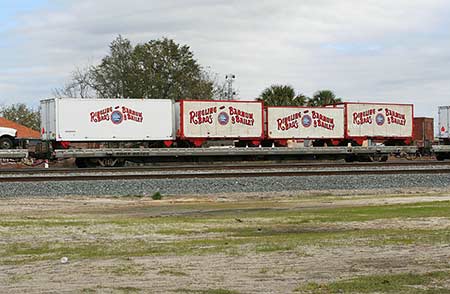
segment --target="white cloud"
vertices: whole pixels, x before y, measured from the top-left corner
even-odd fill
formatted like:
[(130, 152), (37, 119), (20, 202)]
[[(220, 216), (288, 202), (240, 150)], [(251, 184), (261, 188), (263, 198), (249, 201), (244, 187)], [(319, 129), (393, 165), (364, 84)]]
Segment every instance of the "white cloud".
[[(0, 101), (20, 99), (29, 101), (49, 97), (52, 89), (61, 85), (75, 67), (97, 62), (107, 52), (109, 44), (119, 33), (136, 43), (165, 36), (174, 38), (177, 42), (190, 45), (200, 63), (223, 76), (231, 71), (237, 75), (236, 85), (242, 99), (253, 99), (266, 87), (273, 83), (288, 83), (309, 96), (317, 89), (330, 88), (340, 96), (354, 100), (416, 102), (419, 115), (431, 115), (438, 104), (448, 104), (443, 94), (450, 90), (449, 81), (450, 50), (449, 35), (445, 30), (450, 4), (442, 0), (310, 0), (218, 1), (204, 0), (143, 1), (96, 1), (58, 1), (61, 5), (53, 9), (37, 10), (20, 16), (17, 27), (0, 33), (0, 37), (10, 45), (0, 48), (0, 54), (12, 57), (0, 60), (0, 83), (12, 85), (0, 93)], [(15, 73), (10, 77), (4, 76), (7, 71)]]

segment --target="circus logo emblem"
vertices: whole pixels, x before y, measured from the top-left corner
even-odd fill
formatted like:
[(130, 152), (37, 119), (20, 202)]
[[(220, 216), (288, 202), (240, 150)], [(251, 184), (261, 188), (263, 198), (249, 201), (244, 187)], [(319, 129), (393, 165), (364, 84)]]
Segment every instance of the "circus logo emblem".
[(111, 121), (115, 124), (120, 124), (123, 120), (123, 116), (121, 112), (116, 110), (117, 111), (112, 112), (111, 115)]
[(385, 118), (383, 114), (379, 113), (378, 115), (377, 113), (376, 120), (377, 125), (382, 126), (385, 122)]
[(229, 121), (229, 116), (226, 112), (222, 112), (220, 113), (219, 113), (218, 117), (218, 121), (220, 125), (227, 125)]
[(310, 127), (312, 123), (312, 119), (310, 115), (305, 115), (304, 117), (303, 115), (302, 121), (302, 125), (306, 128)]

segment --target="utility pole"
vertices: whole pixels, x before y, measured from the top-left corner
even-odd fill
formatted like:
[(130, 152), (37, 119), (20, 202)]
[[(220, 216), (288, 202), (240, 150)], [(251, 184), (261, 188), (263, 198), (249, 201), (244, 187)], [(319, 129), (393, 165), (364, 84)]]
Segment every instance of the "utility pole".
[(236, 93), (233, 89), (233, 83), (236, 77), (234, 74), (227, 74), (225, 78), (226, 78), (226, 91), (225, 100), (233, 100)]

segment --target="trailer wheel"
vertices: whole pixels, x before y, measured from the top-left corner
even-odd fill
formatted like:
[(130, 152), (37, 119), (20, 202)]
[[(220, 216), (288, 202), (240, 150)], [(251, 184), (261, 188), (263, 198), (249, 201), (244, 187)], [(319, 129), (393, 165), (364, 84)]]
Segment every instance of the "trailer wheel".
[(0, 149), (12, 149), (13, 147), (13, 141), (8, 137), (3, 137), (1, 138), (0, 139)]
[(75, 161), (75, 165), (79, 168), (87, 168), (88, 166), (86, 160), (82, 158), (76, 158)]
[(446, 159), (447, 157), (443, 154), (439, 154), (441, 153), (437, 154), (436, 153), (436, 158), (438, 161), (442, 161)]
[(356, 159), (357, 158), (353, 155), (347, 155), (345, 158), (345, 162), (354, 162)]
[(368, 157), (369, 161), (372, 162), (386, 162), (388, 159), (388, 155), (374, 154), (376, 155), (372, 155)]

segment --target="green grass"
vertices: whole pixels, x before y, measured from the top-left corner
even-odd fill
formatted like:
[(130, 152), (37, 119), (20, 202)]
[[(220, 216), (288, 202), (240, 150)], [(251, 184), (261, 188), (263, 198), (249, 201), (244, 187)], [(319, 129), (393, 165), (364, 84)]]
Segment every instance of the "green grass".
[(119, 287), (113, 288), (114, 290), (114, 292), (128, 294), (135, 293), (139, 293), (143, 290), (142, 289), (135, 287), (127, 286), (129, 287)]
[(286, 244), (272, 243), (268, 243), (260, 242), (262, 243), (256, 245), (255, 247), (255, 251), (259, 253), (263, 253), (281, 251), (293, 251), (295, 248), (295, 244)]
[(410, 294), (423, 294), (442, 293), (440, 294), (450, 293), (450, 289), (441, 288), (442, 284), (450, 281), (450, 272), (434, 272), (430, 273), (422, 274), (407, 273), (388, 275), (375, 275), (358, 277), (351, 279), (325, 284), (309, 283), (296, 288), (295, 292), (314, 294), (353, 293), (375, 293)]
[(188, 274), (184, 272), (171, 269), (165, 269), (160, 271), (157, 273), (161, 275), (180, 276), (188, 276)]
[(120, 264), (115, 266), (111, 268), (106, 268), (105, 270), (114, 274), (114, 275), (121, 276), (141, 276), (145, 274), (145, 270), (143, 267), (133, 263), (129, 263), (125, 264)]
[[(272, 221), (294, 224), (298, 224), (312, 222), (332, 222), (367, 221), (381, 219), (402, 218), (446, 217), (450, 216), (450, 201), (443, 201), (439, 202), (419, 203), (410, 204), (390, 205), (330, 208), (297, 208), (291, 209), (280, 207), (268, 208), (270, 207), (246, 207), (245, 203), (240, 206), (236, 203), (226, 204), (210, 203), (207, 209), (201, 205), (197, 207), (183, 206), (179, 206), (180, 210), (187, 210), (192, 209), (195, 211), (178, 216), (158, 217), (149, 219), (144, 216), (131, 219), (117, 217), (111, 222), (120, 225), (129, 225), (135, 223), (141, 223), (150, 222), (155, 224), (166, 223), (222, 223), (228, 221), (234, 221), (235, 217), (241, 219), (244, 223), (256, 218), (259, 219), (269, 219)], [(267, 206), (280, 204), (268, 202)]]
[(10, 284), (14, 284), (19, 283), (33, 279), (31, 278), (33, 277), (29, 274), (15, 274), (13, 275), (9, 275), (8, 278), (7, 283)]
[[(271, 209), (265, 206), (275, 203), (261, 201), (252, 208), (251, 203), (237, 204), (220, 203), (200, 204), (198, 208), (193, 205), (177, 205), (171, 208), (173, 213), (178, 211), (181, 215), (161, 217), (146, 217), (146, 207), (137, 209), (129, 214), (118, 214), (116, 209), (113, 214), (99, 215), (95, 213), (59, 216), (51, 215), (46, 218), (2, 219), (0, 226), (6, 229), (0, 235), (1, 240), (20, 240), (21, 236), (35, 236), (33, 242), (8, 241), (0, 244), (0, 264), (20, 264), (43, 260), (58, 260), (62, 256), (68, 256), (70, 260), (158, 255), (197, 255), (222, 253), (232, 255), (251, 253), (264, 254), (270, 252), (290, 252), (304, 255), (302, 246), (367, 246), (410, 245), (414, 244), (429, 245), (450, 244), (450, 231), (443, 229), (405, 229), (401, 228), (385, 229), (356, 229), (346, 228), (345, 222), (361, 222), (382, 219), (412, 219), (432, 217), (450, 217), (450, 201), (411, 204), (405, 205), (391, 205), (331, 208), (281, 208)], [(150, 236), (155, 234), (166, 236), (155, 241)], [(155, 208), (165, 212), (169, 205)], [(91, 238), (79, 236), (81, 230)], [(111, 235), (122, 236), (117, 239), (110, 239)], [(57, 236), (59, 240), (50, 240), (53, 236)], [(197, 212), (208, 207), (206, 212)], [(154, 213), (155, 206), (149, 210)]]
[(349, 230), (327, 231), (299, 230), (293, 227), (290, 231), (285, 227), (281, 230), (275, 227), (271, 230), (265, 229), (261, 232), (247, 228), (241, 229), (232, 229), (224, 235), (212, 238), (188, 239), (155, 242), (150, 240), (136, 239), (128, 239), (112, 241), (102, 239), (89, 242), (83, 241), (71, 242), (41, 241), (14, 243), (0, 246), (0, 259), (3, 264), (18, 264), (42, 260), (57, 260), (62, 256), (68, 256), (69, 260), (84, 259), (99, 259), (140, 256), (163, 255), (198, 255), (224, 253), (232, 255), (253, 252), (263, 254), (269, 252), (292, 252), (300, 255), (304, 255), (302, 247), (307, 245), (316, 246), (377, 246), (396, 245), (429, 244), (450, 244), (450, 231), (445, 229), (437, 230), (403, 230), (399, 229), (369, 230)]
[(177, 289), (172, 292), (178, 293), (182, 293), (199, 294), (239, 294), (239, 292), (230, 290), (222, 289), (215, 289), (197, 290), (188, 289), (180, 288), (182, 289)]
[(24, 219), (20, 220), (17, 219), (13, 220), (0, 220), (0, 227), (12, 227), (10, 228), (19, 227), (44, 227), (48, 228), (53, 227), (69, 226), (74, 227), (85, 227), (93, 224), (94, 222), (88, 220), (86, 221), (79, 220), (63, 219)]
[(102, 286), (97, 286), (94, 288), (84, 288), (80, 290), (80, 293), (84, 293), (88, 294), (93, 293), (119, 293), (123, 294), (142, 293), (147, 293), (140, 288), (130, 286), (116, 287), (111, 288)]

